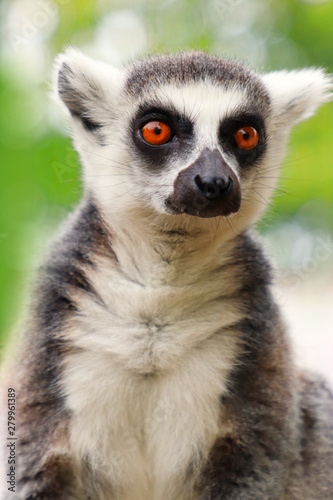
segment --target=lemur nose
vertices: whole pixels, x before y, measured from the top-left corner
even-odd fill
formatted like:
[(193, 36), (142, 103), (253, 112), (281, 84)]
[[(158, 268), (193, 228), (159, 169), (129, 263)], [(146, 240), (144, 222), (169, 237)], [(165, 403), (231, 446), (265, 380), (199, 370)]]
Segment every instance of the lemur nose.
[(202, 152), (198, 159), (189, 167), (180, 172), (174, 183), (174, 190), (172, 194), (166, 201), (166, 206), (169, 211), (173, 213), (185, 213), (196, 216), (203, 217), (214, 217), (223, 215), (226, 216), (239, 210), (241, 202), (241, 193), (239, 181), (235, 173), (224, 160), (218, 150), (210, 150), (206, 148)]
[(233, 181), (230, 175), (226, 175), (218, 177), (201, 177), (199, 174), (195, 176), (194, 180), (200, 191), (204, 194), (207, 199), (214, 199), (225, 196), (232, 190), (233, 185)]

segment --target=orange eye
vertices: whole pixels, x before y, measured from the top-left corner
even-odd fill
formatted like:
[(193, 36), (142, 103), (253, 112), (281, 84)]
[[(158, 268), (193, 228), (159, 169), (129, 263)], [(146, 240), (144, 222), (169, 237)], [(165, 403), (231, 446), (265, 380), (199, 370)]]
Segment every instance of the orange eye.
[(257, 145), (259, 141), (259, 135), (258, 131), (254, 128), (250, 126), (245, 126), (241, 128), (234, 134), (234, 136), (238, 147), (244, 150), (249, 150), (254, 149)]
[(149, 144), (154, 145), (162, 145), (167, 143), (171, 136), (171, 130), (170, 126), (163, 122), (159, 121), (152, 121), (144, 125), (141, 131), (143, 139)]

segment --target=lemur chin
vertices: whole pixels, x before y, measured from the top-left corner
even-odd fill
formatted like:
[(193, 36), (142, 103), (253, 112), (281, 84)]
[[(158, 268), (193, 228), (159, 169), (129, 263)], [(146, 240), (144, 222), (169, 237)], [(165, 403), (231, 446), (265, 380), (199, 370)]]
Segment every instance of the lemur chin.
[[(285, 325), (271, 292), (272, 276), (270, 264), (251, 228), (266, 208), (278, 180), (278, 171), (292, 127), (313, 114), (319, 105), (328, 100), (333, 80), (320, 69), (259, 74), (236, 62), (198, 52), (149, 57), (119, 70), (71, 49), (58, 58), (56, 66), (57, 93), (70, 120), (75, 144), (83, 166), (84, 194), (81, 202), (53, 244), (38, 274), (24, 340), (3, 386), (6, 409), (9, 386), (16, 392), (17, 498), (29, 500), (304, 500), (333, 499), (333, 397), (325, 382), (295, 366)], [(5, 480), (1, 499), (13, 499)]]

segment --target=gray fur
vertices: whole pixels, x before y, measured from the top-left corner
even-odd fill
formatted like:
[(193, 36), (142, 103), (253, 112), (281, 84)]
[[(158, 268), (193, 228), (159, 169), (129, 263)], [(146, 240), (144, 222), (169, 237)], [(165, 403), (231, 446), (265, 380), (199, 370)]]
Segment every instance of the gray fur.
[(181, 53), (161, 56), (152, 56), (141, 61), (135, 62), (128, 70), (128, 75), (126, 83), (126, 90), (131, 94), (137, 97), (141, 95), (147, 88), (154, 86), (159, 87), (164, 84), (169, 83), (173, 83), (177, 86), (192, 82), (211, 80), (214, 85), (218, 85), (227, 88), (234, 85), (239, 86), (245, 89), (251, 99), (261, 102), (263, 106), (269, 106), (270, 101), (269, 96), (265, 88), (255, 74), (250, 70), (239, 63), (231, 59), (227, 59), (223, 60), (219, 57), (200, 52), (185, 52)]

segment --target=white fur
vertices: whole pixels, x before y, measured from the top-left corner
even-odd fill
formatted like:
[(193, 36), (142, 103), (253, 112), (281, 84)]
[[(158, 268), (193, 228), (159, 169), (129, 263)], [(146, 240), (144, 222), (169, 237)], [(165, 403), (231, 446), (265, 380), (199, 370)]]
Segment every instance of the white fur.
[(331, 76), (326, 74), (322, 69), (314, 68), (290, 71), (280, 71), (272, 72), (262, 76), (262, 80), (268, 89), (272, 100), (272, 109), (274, 118), (277, 122), (279, 128), (285, 127), (286, 132), (289, 132), (291, 127), (298, 123), (311, 117), (320, 105), (327, 101), (331, 100), (333, 86)]
[[(183, 273), (175, 286), (163, 267), (156, 268), (157, 259), (150, 261), (152, 272), (147, 275), (146, 266), (141, 263), (139, 271), (143, 284), (126, 277), (101, 260), (98, 267), (104, 272), (91, 271), (89, 278), (101, 295), (102, 304), (78, 297), (82, 312), (69, 327), (69, 338), (82, 351), (69, 359), (66, 366), (63, 389), (74, 417), (71, 434), (72, 449), (77, 457), (88, 455), (93, 463), (118, 490), (117, 499), (157, 500), (193, 498), (193, 483), (186, 482), (186, 471), (193, 459), (197, 457), (197, 473), (219, 433), (220, 397), (227, 391), (226, 382), (238, 351), (239, 334), (231, 327), (243, 317), (239, 305), (226, 296), (237, 290), (237, 282), (229, 271), (216, 272), (216, 265), (224, 265), (223, 255), (214, 255), (210, 261), (198, 254), (183, 262), (184, 266), (196, 271), (190, 275)], [(222, 290), (226, 298), (213, 302), (221, 296)], [(154, 272), (158, 273), (154, 280), (149, 279)], [(124, 268), (130, 273), (131, 265)], [(115, 249), (119, 251), (116, 238)]]

